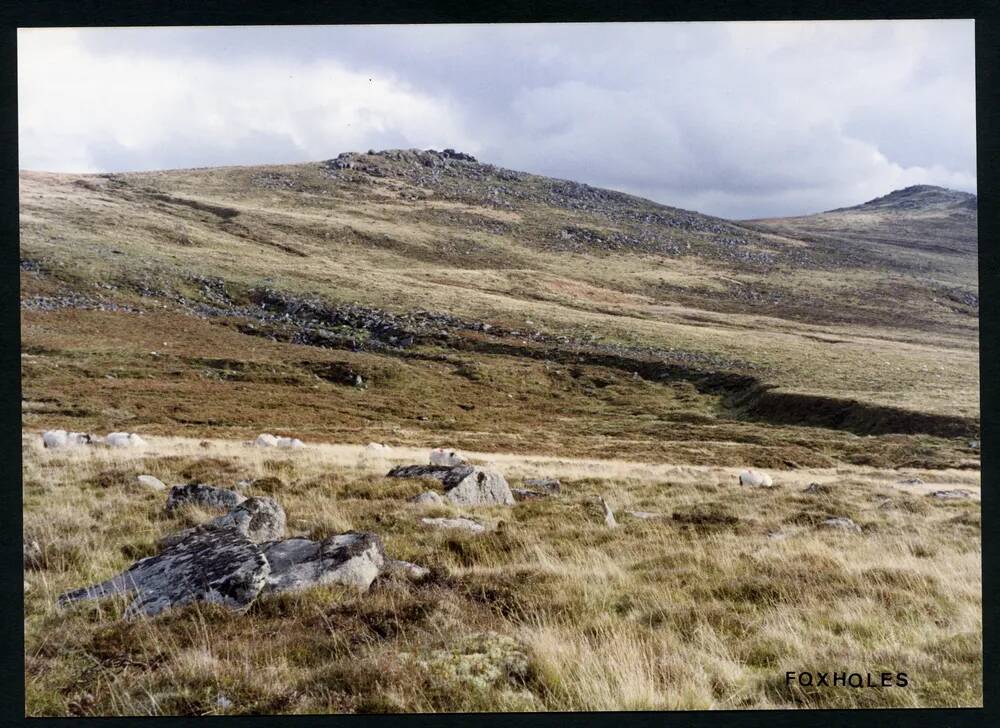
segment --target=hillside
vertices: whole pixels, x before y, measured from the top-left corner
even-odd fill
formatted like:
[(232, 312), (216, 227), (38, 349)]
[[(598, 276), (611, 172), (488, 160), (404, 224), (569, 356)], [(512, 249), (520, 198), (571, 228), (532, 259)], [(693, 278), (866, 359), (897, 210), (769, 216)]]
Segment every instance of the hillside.
[[(936, 278), (948, 278), (967, 285), (976, 278), (977, 242), (977, 196), (969, 193), (926, 185), (918, 185), (899, 190), (858, 205), (800, 217), (746, 221), (747, 226), (804, 239), (817, 247), (861, 254), (879, 255), (891, 267), (899, 266), (901, 262), (912, 263)], [(975, 291), (956, 291), (956, 298), (973, 306), (978, 301), (970, 295)]]
[[(957, 444), (978, 432), (977, 311), (973, 206), (950, 207), (924, 195), (903, 204), (863, 206), (806, 218), (739, 224), (598, 188), (494, 167), (457, 152), (389, 150), (300, 165), (95, 175), (21, 173), (24, 424), (35, 427), (71, 419), (81, 427), (146, 427), (153, 431), (244, 435), (267, 427), (327, 438), (428, 440), (444, 436), (473, 448), (487, 442), (541, 451), (597, 455), (614, 450), (693, 462), (826, 463), (885, 457), (885, 463), (939, 462), (953, 466), (979, 455)], [(866, 433), (887, 438), (877, 457), (855, 439)], [(837, 220), (851, 235), (816, 233), (827, 220)], [(886, 244), (886, 229), (908, 231)]]
[[(21, 173), (21, 319), (25, 678), (27, 716), (921, 707), (973, 707), (983, 703), (981, 518), (975, 208), (910, 189), (856, 208), (785, 220), (727, 221), (576, 183), (501, 169), (450, 150), (348, 154), (313, 164), (96, 175)], [(909, 688), (826, 688), (787, 681), (786, 670), (908, 673)], [(39, 431), (50, 426), (91, 433), (136, 432), (136, 447), (45, 448)], [(88, 601), (88, 584), (135, 585), (164, 611), (131, 620), (132, 594)], [(432, 447), (456, 448), (470, 465), (429, 468)], [(248, 445), (263, 432), (302, 439), (295, 450)], [(742, 468), (765, 468), (774, 487), (742, 486)], [(335, 573), (371, 557), (363, 584)], [(489, 488), (495, 497), (454, 499), (458, 489)], [(295, 569), (302, 589), (275, 589)], [(186, 492), (214, 493), (210, 499), (176, 502)]]

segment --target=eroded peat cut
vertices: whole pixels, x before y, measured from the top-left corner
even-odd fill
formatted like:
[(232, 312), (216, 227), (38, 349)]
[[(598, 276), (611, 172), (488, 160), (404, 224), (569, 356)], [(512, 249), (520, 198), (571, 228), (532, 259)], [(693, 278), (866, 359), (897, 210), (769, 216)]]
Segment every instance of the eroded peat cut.
[(94, 175), (21, 173), (21, 252), (26, 708), (29, 715), (96, 715), (976, 706), (982, 703), (980, 437), (974, 196), (940, 188), (909, 188), (859, 207), (793, 219), (725, 220), (574, 182), (504, 169), (451, 149), (350, 152), (316, 163)]

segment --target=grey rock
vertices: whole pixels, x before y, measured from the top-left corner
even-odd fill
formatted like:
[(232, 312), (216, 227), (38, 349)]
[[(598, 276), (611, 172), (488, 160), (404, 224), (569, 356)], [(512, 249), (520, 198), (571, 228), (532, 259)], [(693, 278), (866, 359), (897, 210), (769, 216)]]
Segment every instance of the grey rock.
[(821, 528), (835, 529), (848, 531), (856, 533), (861, 533), (861, 528), (852, 519), (844, 517), (834, 517), (825, 520), (819, 524)]
[(973, 495), (972, 491), (961, 489), (955, 489), (953, 490), (945, 490), (935, 491), (929, 494), (929, 497), (946, 500), (954, 500), (971, 498)]
[(234, 529), (205, 529), (196, 531), (157, 555), (139, 560), (125, 571), (104, 582), (65, 593), (59, 597), (59, 603), (63, 605), (80, 600), (97, 599), (121, 593), (134, 594), (134, 599), (125, 611), (126, 619), (141, 615), (153, 616), (170, 607), (201, 601), (221, 604), (234, 610), (248, 606), (265, 586), (270, 568), (261, 548)]
[(558, 479), (552, 478), (524, 478), (523, 485), (527, 488), (534, 491), (545, 493), (549, 495), (558, 495), (561, 491), (561, 483)]
[(455, 504), (468, 506), (489, 505), (513, 505), (515, 501), (506, 479), (499, 472), (468, 466), (457, 466), (443, 481), (446, 491), (444, 496)]
[(827, 494), (831, 492), (830, 486), (823, 484), (812, 482), (803, 491), (804, 493), (815, 494)]
[(482, 533), (487, 530), (483, 525), (473, 520), (459, 517), (461, 518), (422, 518), (421, 522), (427, 525), (437, 528), (466, 530), (475, 533)]
[(636, 511), (626, 510), (625, 513), (632, 517), (645, 520), (663, 518), (665, 514), (654, 512)]
[(368, 532), (356, 533), (352, 532), (333, 536), (318, 542), (303, 538), (293, 538), (264, 545), (263, 550), (271, 570), (267, 577), (266, 592), (296, 591), (318, 585), (335, 583), (355, 587), (363, 591), (367, 590), (373, 580), (381, 574), (387, 561), (381, 539), (376, 534)]
[(921, 485), (925, 482), (923, 480), (917, 477), (913, 477), (911, 478), (907, 478), (899, 481), (900, 484), (909, 485)]
[(158, 544), (162, 547), (167, 547), (183, 540), (196, 531), (203, 530), (234, 529), (254, 543), (262, 543), (276, 540), (285, 537), (286, 515), (282, 507), (274, 499), (266, 497), (251, 497), (246, 499), (226, 514), (200, 525), (163, 537)]
[(512, 494), (517, 501), (532, 500), (552, 497), (549, 493), (539, 491), (520, 488), (511, 488)]
[(420, 581), (426, 578), (430, 573), (430, 569), (418, 565), (413, 563), (394, 559), (387, 559), (382, 573), (394, 576), (398, 576), (413, 581)]
[(229, 510), (243, 502), (246, 498), (236, 492), (203, 484), (173, 485), (168, 496), (166, 507), (168, 513), (183, 505), (195, 505), (210, 508)]
[(447, 499), (458, 505), (513, 505), (515, 501), (509, 486), (502, 475), (494, 471), (466, 465), (451, 466), (435, 465), (412, 465), (395, 467), (388, 473), (388, 477), (417, 478), (433, 478), (439, 480), (443, 485)]

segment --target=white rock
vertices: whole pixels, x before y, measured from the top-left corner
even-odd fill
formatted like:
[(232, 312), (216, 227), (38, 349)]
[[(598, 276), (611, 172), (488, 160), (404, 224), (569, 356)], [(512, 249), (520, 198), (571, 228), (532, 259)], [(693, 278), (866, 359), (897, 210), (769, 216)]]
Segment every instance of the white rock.
[(430, 465), (453, 466), (467, 464), (467, 460), (454, 450), (443, 448), (436, 448), (430, 452)]
[(254, 440), (253, 444), (257, 447), (276, 447), (279, 439), (268, 433), (262, 433)]
[(137, 477), (137, 481), (142, 485), (154, 490), (159, 491), (165, 490), (167, 486), (156, 477), (149, 475), (141, 475)]
[(115, 448), (138, 448), (143, 447), (147, 444), (140, 436), (134, 433), (122, 432), (111, 432), (104, 439), (104, 443), (110, 447)]
[(409, 501), (413, 503), (423, 505), (441, 505), (445, 502), (443, 497), (435, 491), (427, 491), (416, 496)]
[(481, 524), (473, 520), (465, 518), (422, 518), (421, 522), (427, 525), (437, 528), (466, 530), (475, 533), (480, 533), (485, 532), (486, 528)]
[(765, 487), (773, 487), (773, 482), (771, 476), (764, 472), (751, 469), (741, 470), (738, 476), (740, 486)]

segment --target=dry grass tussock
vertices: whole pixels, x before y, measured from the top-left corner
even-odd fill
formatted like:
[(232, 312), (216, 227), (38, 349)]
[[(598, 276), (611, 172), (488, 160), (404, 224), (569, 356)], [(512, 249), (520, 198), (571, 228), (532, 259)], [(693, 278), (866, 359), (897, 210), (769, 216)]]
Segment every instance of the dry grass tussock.
[[(524, 476), (561, 477), (563, 495), (475, 513), (495, 528), (481, 537), (427, 529), (418, 517), (460, 513), (454, 506), (421, 507), (406, 502), (426, 484), (384, 478), (391, 464), (426, 460), (427, 449), (394, 448), (388, 458), (368, 459), (359, 446), (314, 444), (295, 452), (257, 450), (232, 441), (149, 437), (149, 448), (135, 452), (91, 448), (73, 452), (44, 451), (35, 432), (24, 434), (24, 536), (42, 545), (40, 562), (25, 571), (26, 709), (29, 715), (120, 715), (436, 711), (697, 709), (709, 708), (978, 706), (983, 704), (979, 476), (978, 471), (895, 471), (850, 467), (772, 473), (778, 487), (767, 490), (740, 489), (733, 469), (478, 453), (472, 459), (497, 466), (516, 488)], [(59, 592), (102, 579), (155, 551), (156, 538), (209, 516), (193, 509), (166, 516), (163, 495), (136, 484), (139, 474), (152, 474), (168, 484), (197, 480), (228, 487), (243, 479), (257, 481), (248, 491), (276, 496), (287, 510), (289, 532), (314, 538), (351, 529), (377, 531), (392, 555), (431, 567), (431, 578), (418, 584), (380, 578), (365, 595), (334, 587), (258, 599), (244, 615), (199, 604), (146, 620), (124, 621), (122, 600), (56, 607)], [(907, 672), (908, 688), (789, 688), (783, 675), (788, 671)], [(823, 517), (848, 516), (862, 528), (859, 534), (817, 528)], [(977, 497), (943, 502), (927, 496), (926, 489), (966, 488)], [(598, 494), (608, 499), (620, 524), (609, 530), (593, 501)], [(664, 517), (640, 521), (625, 510), (660, 512)], [(831, 486), (827, 493), (802, 493), (809, 481)], [(898, 483), (914, 475), (926, 481), (923, 487)]]

